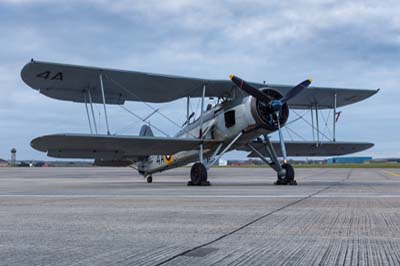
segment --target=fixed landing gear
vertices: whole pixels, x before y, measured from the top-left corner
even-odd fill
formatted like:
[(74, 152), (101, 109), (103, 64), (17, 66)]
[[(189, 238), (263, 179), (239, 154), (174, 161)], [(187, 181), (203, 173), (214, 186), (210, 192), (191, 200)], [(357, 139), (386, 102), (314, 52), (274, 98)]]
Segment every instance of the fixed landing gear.
[(205, 165), (203, 163), (197, 162), (192, 166), (190, 174), (191, 178), (192, 179), (188, 182), (188, 186), (209, 186), (210, 184), (211, 183), (207, 180), (208, 178), (207, 169)]
[(152, 183), (153, 179), (152, 181), (152, 175), (148, 175), (146, 178), (147, 183)]
[(285, 163), (281, 166), (282, 170), (282, 171), (277, 173), (277, 178), (278, 176), (277, 182), (276, 180), (275, 185), (297, 185), (297, 183), (295, 179), (294, 181), (295, 173), (293, 167), (289, 164)]
[[(261, 152), (252, 146), (251, 143), (248, 143), (248, 146), (254, 153), (258, 155), (260, 159), (270, 166), (272, 169), (276, 171), (277, 175), (277, 181), (273, 184), (278, 185), (297, 185), (295, 178), (294, 180), (295, 174), (294, 169), (290, 164), (286, 163), (286, 155), (284, 157), (284, 163), (280, 164), (278, 157), (272, 144), (268, 136), (264, 135), (265, 152), (272, 161), (268, 161)], [(283, 154), (286, 154), (284, 151)], [(281, 149), (284, 150), (284, 148)]]

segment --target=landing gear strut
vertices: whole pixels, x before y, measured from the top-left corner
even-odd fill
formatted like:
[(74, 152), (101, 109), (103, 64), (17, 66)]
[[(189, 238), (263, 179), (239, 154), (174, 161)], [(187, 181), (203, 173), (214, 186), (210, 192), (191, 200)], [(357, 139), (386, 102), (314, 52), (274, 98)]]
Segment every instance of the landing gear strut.
[(209, 186), (210, 184), (211, 183), (207, 180), (208, 176), (207, 173), (207, 169), (205, 165), (203, 163), (197, 162), (192, 166), (190, 174), (191, 178), (192, 179), (188, 182), (188, 186)]
[(265, 151), (268, 156), (272, 161), (268, 161), (261, 152), (252, 146), (251, 143), (248, 143), (248, 147), (256, 154), (267, 164), (273, 169), (277, 172), (277, 181), (273, 184), (278, 185), (298, 185), (294, 178), (295, 177), (295, 173), (293, 168), (290, 164), (286, 163), (286, 152), (283, 152), (285, 156), (284, 163), (280, 164), (278, 157), (274, 149), (268, 136), (264, 134), (265, 147)]

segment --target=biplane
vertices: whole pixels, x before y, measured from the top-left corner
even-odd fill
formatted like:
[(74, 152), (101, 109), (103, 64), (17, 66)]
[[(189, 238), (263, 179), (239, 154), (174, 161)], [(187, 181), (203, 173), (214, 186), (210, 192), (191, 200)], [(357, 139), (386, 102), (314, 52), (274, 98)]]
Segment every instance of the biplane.
[[(63, 64), (36, 61), (32, 59), (21, 71), (22, 80), (28, 85), (42, 94), (55, 99), (85, 104), (87, 116), (91, 130), (91, 134), (57, 134), (42, 136), (32, 140), (31, 145), (34, 149), (44, 152), (49, 156), (59, 158), (70, 158), (93, 159), (96, 165), (109, 166), (132, 166), (151, 183), (152, 174), (192, 163), (188, 185), (209, 185), (208, 170), (215, 165), (223, 155), (232, 150), (247, 151), (249, 157), (258, 157), (275, 171), (277, 175), (276, 185), (296, 185), (295, 172), (292, 165), (288, 163), (287, 156), (337, 156), (362, 151), (372, 147), (373, 143), (336, 141), (335, 137), (329, 141), (314, 140), (310, 141), (285, 141), (282, 131), (288, 120), (290, 109), (308, 109), (315, 113), (318, 134), (318, 111), (325, 109), (333, 109), (335, 115), (337, 108), (361, 101), (373, 95), (379, 90), (351, 89), (316, 87), (310, 87), (311, 79), (307, 79), (294, 86), (247, 82), (235, 75), (230, 75), (229, 79), (219, 80), (184, 77)], [(154, 136), (153, 131), (155, 126), (144, 124), (138, 136), (110, 134), (107, 111), (107, 105), (123, 105), (127, 101), (154, 103), (167, 103), (182, 98), (187, 98), (186, 120), (174, 137), (166, 136)], [(92, 106), (99, 103), (103, 108), (107, 133), (99, 134)], [(201, 103), (200, 114), (189, 113), (189, 103), (194, 97)], [(205, 99), (218, 98), (216, 104), (205, 107)], [(270, 135), (276, 131), (279, 135), (279, 140), (272, 141)], [(332, 124), (334, 132), (336, 121)]]

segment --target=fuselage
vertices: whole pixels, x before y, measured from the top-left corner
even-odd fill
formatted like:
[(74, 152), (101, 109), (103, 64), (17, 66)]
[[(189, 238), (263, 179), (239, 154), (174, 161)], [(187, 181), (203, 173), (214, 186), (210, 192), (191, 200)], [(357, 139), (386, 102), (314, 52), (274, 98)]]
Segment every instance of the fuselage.
[[(174, 136), (180, 138), (211, 139), (223, 143), (222, 149), (241, 132), (243, 133), (237, 141), (245, 143), (263, 134), (268, 134), (275, 130), (262, 125), (259, 112), (256, 109), (256, 99), (251, 96), (240, 98), (240, 101), (226, 101), (216, 105), (203, 112), (203, 121), (199, 118), (185, 126), (185, 127)], [(139, 171), (145, 175), (163, 171), (167, 169), (178, 167), (194, 162), (199, 161), (200, 149), (198, 148), (193, 150), (183, 151), (173, 154), (157, 155), (153, 155), (142, 161), (137, 163)], [(203, 149), (203, 155), (206, 161), (213, 153), (215, 148)]]

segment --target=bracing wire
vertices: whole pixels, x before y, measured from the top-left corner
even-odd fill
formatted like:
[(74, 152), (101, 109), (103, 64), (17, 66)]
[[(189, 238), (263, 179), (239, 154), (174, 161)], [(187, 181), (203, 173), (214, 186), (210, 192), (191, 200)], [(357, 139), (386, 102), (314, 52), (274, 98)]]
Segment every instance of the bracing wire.
[[(119, 105), (120, 107), (137, 118), (138, 119), (146, 123), (147, 123), (150, 127), (150, 123), (146, 121), (141, 117), (128, 109), (122, 105)], [(151, 128), (152, 127), (161, 133), (168, 137), (170, 137), (167, 133), (157, 127), (153, 125), (151, 125)]]
[[(316, 127), (314, 126), (308, 121), (303, 117), (300, 118), (306, 123), (314, 130), (316, 130)], [(327, 139), (329, 140), (329, 137), (328, 137), (320, 131), (319, 133)], [(300, 117), (300, 115), (294, 110), (292, 110), (294, 113)]]
[(136, 94), (131, 91), (127, 89), (121, 84), (113, 79), (107, 76), (108, 79), (114, 83), (119, 87), (125, 91), (126, 92), (130, 94), (134, 97), (141, 101), (146, 106), (154, 111), (159, 114), (166, 119), (179, 128), (181, 128), (181, 126), (179, 125), (174, 121), (149, 104), (141, 100)]
[[(290, 128), (289, 125), (290, 125), (301, 119), (304, 119), (304, 117), (308, 112), (309, 111), (305, 111), (300, 115), (296, 113), (297, 117), (294, 119), (286, 123), (284, 127), (286, 130), (288, 134), (292, 141), (294, 141), (293, 134), (302, 139), (305, 140), (305, 138)], [(292, 133), (292, 134), (290, 133), (291, 131)]]
[(133, 126), (137, 125), (137, 124), (136, 120), (135, 122), (133, 122), (122, 128), (116, 131), (115, 131), (114, 135), (116, 135), (123, 132), (127, 130)]
[(305, 111), (302, 115), (298, 115), (298, 117), (286, 123), (285, 126), (292, 124), (301, 119), (309, 112), (307, 111)]
[(327, 132), (326, 131), (326, 129), (328, 133), (330, 138), (327, 139), (330, 140), (331, 140), (331, 135), (329, 130), (328, 121), (331, 111), (331, 110), (330, 108), (327, 116), (325, 119), (324, 113), (325, 112), (321, 111), (321, 114), (324, 121), (324, 124), (323, 133)]
[(291, 133), (292, 131), (292, 135), (293, 134), (305, 141), (306, 141), (306, 139), (295, 131), (289, 127), (287, 128)]
[(287, 127), (286, 126), (284, 127), (292, 142), (294, 140), (292, 135)]
[[(117, 81), (110, 77), (106, 76), (107, 78), (115, 84), (126, 92), (139, 100), (146, 106), (152, 110), (155, 112), (153, 113), (157, 113), (159, 114), (170, 122), (174, 125), (180, 129), (182, 129), (181, 125), (178, 124), (167, 116), (160, 112), (160, 111), (149, 104), (143, 101), (141, 101), (140, 97), (139, 97), (134, 93), (126, 88), (121, 84)], [(144, 122), (147, 122), (144, 120), (139, 116), (138, 116), (131, 111), (128, 111), (132, 114)], [(164, 134), (169, 135), (152, 125), (152, 127), (153, 127)], [(124, 108), (120, 105), (121, 107), (127, 111), (129, 110), (125, 108)], [(190, 133), (189, 134), (196, 138), (197, 137)], [(193, 88), (194, 91), (197, 88)]]

